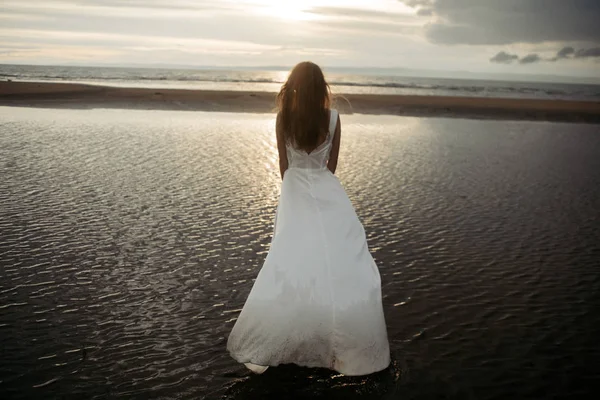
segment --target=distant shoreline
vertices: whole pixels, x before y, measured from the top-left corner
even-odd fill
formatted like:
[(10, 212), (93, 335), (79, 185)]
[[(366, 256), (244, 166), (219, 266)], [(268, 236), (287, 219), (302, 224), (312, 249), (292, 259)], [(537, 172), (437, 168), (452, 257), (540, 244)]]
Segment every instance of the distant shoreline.
[[(330, 73), (368, 74), (373, 76), (391, 76), (411, 78), (424, 78), (462, 80), (480, 80), (513, 83), (517, 82), (526, 83), (551, 83), (581, 85), (600, 85), (600, 79), (596, 76), (581, 76), (583, 77), (550, 74), (496, 73), (486, 73), (464, 70), (432, 69), (396, 67), (355, 67), (330, 65), (323, 67), (326, 76)], [(90, 64), (86, 63), (78, 64), (22, 64), (0, 63), (0, 70), (2, 66), (11, 67), (56, 68), (84, 68), (117, 69), (169, 70), (204, 71), (282, 71), (286, 73), (292, 69), (295, 64), (285, 65), (250, 65), (246, 66), (224, 65), (196, 65), (162, 64)]]
[[(83, 109), (104, 108), (230, 112), (267, 113), (274, 112), (275, 102), (275, 93), (242, 91), (222, 91), (112, 87), (65, 83), (9, 82), (0, 82), (0, 106)], [(523, 120), (586, 123), (600, 123), (600, 102), (535, 99), (523, 99), (397, 95), (342, 94), (335, 97), (335, 105), (344, 115), (348, 113), (430, 117), (508, 120)]]

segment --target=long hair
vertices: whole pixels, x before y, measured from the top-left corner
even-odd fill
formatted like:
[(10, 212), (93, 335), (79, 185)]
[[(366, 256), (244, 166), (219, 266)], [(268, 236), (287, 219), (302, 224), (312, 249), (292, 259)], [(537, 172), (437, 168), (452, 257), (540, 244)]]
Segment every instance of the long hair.
[(311, 151), (318, 146), (319, 140), (327, 134), (329, 123), (329, 110), (331, 103), (329, 86), (320, 67), (311, 62), (303, 62), (296, 65), (292, 70), (277, 96), (277, 106), (279, 114), (279, 121), (285, 141), (292, 144), (295, 148)]

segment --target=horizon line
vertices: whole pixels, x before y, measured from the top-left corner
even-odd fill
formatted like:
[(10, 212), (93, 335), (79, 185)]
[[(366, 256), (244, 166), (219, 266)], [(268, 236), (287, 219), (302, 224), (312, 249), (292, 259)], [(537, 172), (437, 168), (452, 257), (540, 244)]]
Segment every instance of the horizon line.
[[(41, 63), (37, 64), (27, 63), (6, 63), (0, 62), (0, 66), (20, 66), (43, 67), (116, 68), (165, 69), (171, 69), (238, 70), (254, 70), (259, 69), (281, 71), (289, 71), (295, 65), (247, 65), (241, 66), (217, 64), (211, 65), (175, 64), (154, 63), (156, 64), (120, 63), (92, 64), (86, 63)], [(446, 70), (402, 67), (402, 66), (381, 67), (365, 66), (348, 66), (322, 65), (323, 70), (358, 70), (391, 71), (422, 72), (428, 74), (435, 74), (446, 75), (455, 73), (458, 74), (466, 74), (491, 77), (518, 78), (516, 77), (527, 78), (540, 77), (565, 79), (575, 81), (587, 81), (589, 84), (600, 85), (600, 79), (596, 76), (581, 76), (525, 73), (499, 72), (478, 72), (467, 70)], [(427, 76), (411, 75), (411, 77), (419, 77), (447, 79), (460, 79), (477, 80), (477, 78), (461, 77), (457, 77), (451, 78), (439, 76)]]

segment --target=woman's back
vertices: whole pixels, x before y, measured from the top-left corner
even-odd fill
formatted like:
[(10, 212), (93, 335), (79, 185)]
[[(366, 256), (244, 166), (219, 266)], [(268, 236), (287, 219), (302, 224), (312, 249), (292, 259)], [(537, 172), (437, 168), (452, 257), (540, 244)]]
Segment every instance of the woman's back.
[(330, 116), (329, 129), (324, 141), (311, 151), (309, 152), (295, 147), (290, 143), (286, 143), (286, 150), (288, 161), (288, 168), (313, 169), (326, 169), (331, 152), (338, 114), (336, 110), (330, 110)]
[[(227, 347), (233, 357), (254, 371), (261, 372), (268, 366), (290, 363), (311, 367), (327, 367), (348, 375), (365, 375), (387, 368), (390, 360), (389, 347), (381, 299), (380, 275), (368, 248), (365, 232), (343, 187), (334, 174), (340, 142), (340, 124), (337, 111), (330, 109), (326, 98), (312, 110), (310, 90), (301, 82), (314, 82), (314, 76), (305, 79), (288, 79), (282, 90), (280, 113), (277, 119), (277, 139), (283, 183), (275, 218), (274, 231), (268, 255), (229, 337)], [(318, 75), (317, 83), (321, 81), (320, 93), (326, 93), (326, 84), (317, 66), (309, 64), (297, 69), (301, 74)]]

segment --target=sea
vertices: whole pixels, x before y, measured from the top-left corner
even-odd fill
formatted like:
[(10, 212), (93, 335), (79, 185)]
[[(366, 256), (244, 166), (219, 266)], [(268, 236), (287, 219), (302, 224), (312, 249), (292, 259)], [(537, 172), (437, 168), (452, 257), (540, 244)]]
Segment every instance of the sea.
[(337, 173), (363, 225), (382, 280), (383, 304), (393, 361), (389, 369), (367, 377), (345, 377), (331, 371), (284, 366), (269, 369), (263, 376), (252, 376), (226, 353), (226, 341), (269, 249), (280, 186), (273, 115), (113, 109), (76, 110), (0, 107), (0, 399), (361, 399), (591, 399), (600, 377), (600, 137), (599, 125), (362, 115), (343, 116), (343, 136)]
[[(238, 69), (140, 68), (34, 66), (14, 65), (0, 65), (0, 80), (83, 83), (97, 85), (128, 87), (167, 88), (277, 92), (287, 77), (288, 70), (274, 67)], [(600, 101), (600, 84), (517, 81), (482, 79), (467, 79), (424, 77), (417, 71), (412, 71), (413, 76), (402, 71), (370, 69), (361, 69), (325, 68), (326, 77), (334, 93), (349, 94), (379, 94), (518, 98)]]

